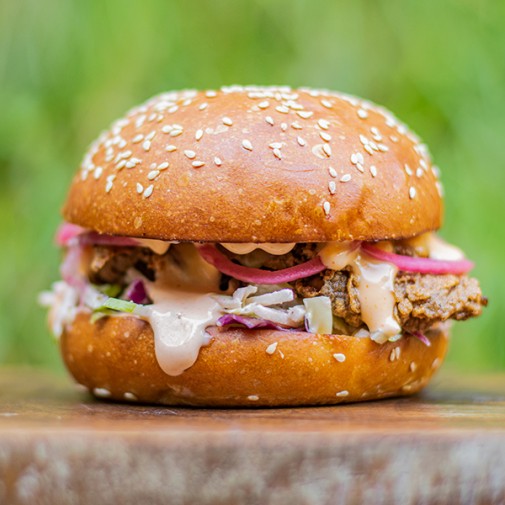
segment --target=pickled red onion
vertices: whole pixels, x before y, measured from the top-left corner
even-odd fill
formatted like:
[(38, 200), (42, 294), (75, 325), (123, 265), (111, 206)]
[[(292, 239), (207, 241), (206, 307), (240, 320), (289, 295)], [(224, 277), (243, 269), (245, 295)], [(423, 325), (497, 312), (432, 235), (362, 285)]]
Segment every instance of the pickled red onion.
[(427, 337), (426, 335), (418, 331), (415, 331), (411, 333), (411, 334), (418, 339), (424, 344), (428, 347), (431, 347), (431, 342)]
[(118, 236), (103, 234), (88, 230), (75, 224), (65, 222), (58, 228), (55, 239), (58, 245), (63, 246), (68, 246), (74, 243), (82, 245), (101, 245), (124, 246), (134, 246), (139, 245), (140, 242), (134, 238), (128, 237)]
[(427, 258), (405, 256), (392, 253), (383, 250), (370, 243), (362, 243), (361, 249), (372, 257), (381, 261), (392, 263), (397, 266), (400, 271), (439, 275), (444, 274), (462, 275), (468, 272), (474, 267), (474, 263), (465, 259), (453, 261), (447, 260), (439, 260)]
[(242, 266), (234, 263), (212, 245), (206, 243), (198, 248), (203, 259), (215, 267), (221, 272), (234, 278), (246, 282), (271, 285), (284, 283), (311, 276), (321, 272), (326, 269), (318, 256), (304, 263), (291, 267), (275, 271), (270, 271)]
[(140, 243), (135, 239), (130, 237), (118, 236), (102, 234), (92, 231), (90, 232), (83, 233), (77, 237), (79, 244), (84, 245), (100, 245), (123, 246), (136, 246)]
[(55, 238), (56, 243), (60, 246), (64, 246), (68, 245), (71, 241), (86, 231), (87, 230), (81, 227), (81, 226), (66, 222), (63, 222), (58, 228)]

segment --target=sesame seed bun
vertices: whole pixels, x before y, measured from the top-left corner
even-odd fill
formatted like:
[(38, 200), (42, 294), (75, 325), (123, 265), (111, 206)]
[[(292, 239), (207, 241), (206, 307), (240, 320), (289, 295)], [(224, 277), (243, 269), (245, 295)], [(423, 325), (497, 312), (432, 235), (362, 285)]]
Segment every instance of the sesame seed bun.
[(72, 184), (63, 213), (67, 221), (104, 233), (171, 240), (226, 242), (303, 242), (339, 240), (368, 240), (408, 237), (440, 228), (442, 209), (439, 182), (424, 145), (388, 111), (360, 99), (333, 92), (285, 88), (231, 87), (216, 91), (199, 92), (191, 91), (165, 93), (132, 110), (103, 134), (91, 148)]
[(368, 400), (412, 394), (423, 388), (441, 363), (447, 348), (447, 334), (441, 329), (427, 332), (432, 345), (428, 347), (415, 338), (403, 338), (393, 343), (377, 344), (370, 339), (335, 335), (316, 335), (303, 332), (284, 332), (271, 330), (209, 329), (213, 337), (209, 345), (202, 348), (195, 364), (178, 377), (166, 375), (156, 361), (152, 329), (148, 323), (135, 317), (123, 316), (108, 317), (91, 324), (89, 314), (80, 312), (71, 326), (67, 327), (62, 337), (61, 348), (66, 365), (76, 380), (90, 390), (95, 396), (112, 399), (171, 405), (188, 405), (218, 407), (237, 406), (274, 406), (330, 404)]

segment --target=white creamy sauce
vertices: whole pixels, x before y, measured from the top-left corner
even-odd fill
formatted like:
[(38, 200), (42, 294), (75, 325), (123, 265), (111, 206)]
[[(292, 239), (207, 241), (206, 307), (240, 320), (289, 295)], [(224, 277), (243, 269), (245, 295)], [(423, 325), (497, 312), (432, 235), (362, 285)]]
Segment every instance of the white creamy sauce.
[(360, 254), (356, 258), (352, 266), (355, 273), (358, 277), (358, 295), (361, 306), (361, 315), (371, 334), (371, 338), (379, 343), (383, 343), (401, 336), (401, 328), (394, 316), (395, 301), (394, 292), (394, 280), (398, 269), (392, 264), (379, 261)]
[(153, 331), (156, 357), (160, 366), (165, 373), (174, 376), (179, 375), (195, 363), (201, 347), (208, 344), (210, 337), (205, 331), (207, 327), (213, 325), (222, 313), (222, 308), (211, 293), (219, 293), (220, 272), (203, 260), (193, 244), (179, 244), (177, 248), (176, 261), (167, 262), (163, 271), (163, 277), (154, 283), (147, 283), (147, 290), (154, 303), (135, 310), (135, 314), (149, 321)]
[(342, 270), (347, 266), (353, 264), (359, 252), (359, 243), (349, 242), (328, 242), (320, 252), (319, 255), (323, 264), (328, 268), (332, 270)]
[(463, 251), (457, 247), (449, 244), (439, 237), (432, 233), (430, 233), (428, 239), (428, 247), (430, 258), (440, 260), (456, 261), (465, 258)]
[(358, 297), (360, 302), (362, 319), (368, 327), (373, 340), (382, 343), (390, 339), (401, 336), (401, 329), (394, 316), (395, 299), (394, 294), (394, 281), (397, 269), (394, 265), (375, 260), (361, 253), (354, 243), (350, 242), (344, 243), (330, 242), (320, 252), (321, 260), (325, 266), (333, 270), (341, 270), (347, 266), (351, 267), (358, 278)]
[(209, 343), (210, 337), (205, 331), (208, 326), (214, 325), (221, 314), (222, 309), (218, 303), (211, 295), (173, 289), (150, 289), (150, 295), (156, 300), (154, 304), (141, 307), (135, 313), (148, 320), (152, 328), (154, 335), (155, 352), (158, 363), (163, 371), (168, 375), (175, 376), (179, 375), (194, 364), (198, 357), (201, 347)]
[(247, 254), (257, 249), (260, 249), (270, 254), (275, 255), (281, 255), (285, 254), (289, 252), (295, 247), (296, 243), (221, 243), (222, 246), (231, 252), (235, 254)]
[(412, 238), (407, 241), (408, 244), (415, 248), (419, 248), (425, 252), (432, 259), (447, 261), (456, 261), (464, 259), (465, 255), (461, 249), (448, 243), (434, 233), (425, 233), (423, 234)]
[(162, 255), (166, 253), (172, 243), (165, 241), (153, 239), (136, 239), (140, 247), (143, 247), (151, 249), (154, 252), (159, 255)]

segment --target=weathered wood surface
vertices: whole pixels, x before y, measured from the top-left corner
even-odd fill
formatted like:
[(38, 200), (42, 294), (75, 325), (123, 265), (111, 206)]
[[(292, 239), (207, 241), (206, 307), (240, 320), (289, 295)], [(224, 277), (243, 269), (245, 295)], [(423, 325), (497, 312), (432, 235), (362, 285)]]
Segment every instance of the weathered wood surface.
[(2, 369), (0, 373), (0, 504), (204, 504), (337, 504), (341, 503), (412, 504), (505, 503), (505, 375), (462, 377), (441, 373), (425, 393), (418, 397), (333, 407), (283, 409), (211, 410), (184, 408), (163, 408), (129, 404), (110, 404), (93, 400), (68, 380), (30, 369)]

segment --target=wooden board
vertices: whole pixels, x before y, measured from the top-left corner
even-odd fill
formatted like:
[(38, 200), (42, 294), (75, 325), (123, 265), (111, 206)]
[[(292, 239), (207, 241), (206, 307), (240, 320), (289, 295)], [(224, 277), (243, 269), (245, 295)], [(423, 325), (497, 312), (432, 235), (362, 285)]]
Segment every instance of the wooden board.
[(209, 410), (186, 408), (166, 408), (97, 402), (75, 387), (68, 379), (54, 377), (31, 369), (2, 369), (0, 373), (0, 504), (186, 504), (330, 504), (361, 503), (380, 504), (505, 503), (505, 375), (464, 377), (441, 373), (425, 393), (418, 397), (333, 407), (282, 409)]

